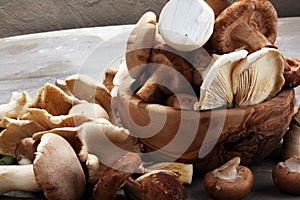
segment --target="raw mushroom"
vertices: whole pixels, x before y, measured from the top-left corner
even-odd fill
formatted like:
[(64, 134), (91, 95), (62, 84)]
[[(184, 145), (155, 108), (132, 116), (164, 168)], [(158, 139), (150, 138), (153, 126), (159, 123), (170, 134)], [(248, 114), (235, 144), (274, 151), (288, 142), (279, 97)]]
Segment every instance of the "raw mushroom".
[(246, 57), (248, 53), (246, 50), (240, 50), (238, 51), (222, 55), (216, 59), (216, 61), (203, 73), (204, 79), (202, 86), (201, 86), (199, 102), (195, 105), (195, 109), (200, 110), (212, 109), (226, 106), (231, 107), (233, 103), (234, 98), (232, 88), (232, 72), (238, 61)]
[(281, 54), (278, 50), (271, 48), (263, 48), (249, 55), (236, 66), (232, 74), (233, 91), (235, 98), (235, 104), (238, 106), (245, 106), (257, 104), (274, 97), (281, 90), (283, 85), (285, 81), (283, 76), (284, 68), (284, 62), (283, 58)]
[(105, 119), (110, 120), (110, 118), (108, 114), (104, 108), (98, 104), (92, 103), (81, 103), (83, 104), (78, 104), (74, 106), (69, 110), (69, 114), (74, 115), (83, 115), (89, 118), (94, 120), (95, 121), (100, 118), (104, 118)]
[(298, 157), (292, 157), (283, 162), (278, 163), (273, 169), (272, 172), (272, 176), (274, 184), (282, 191), (285, 193), (293, 195), (300, 195), (300, 158)]
[(223, 10), (229, 6), (230, 6), (230, 1), (228, 0), (205, 0), (205, 1), (213, 10), (215, 14), (215, 17), (217, 17)]
[(144, 68), (151, 56), (151, 52), (154, 42), (155, 35), (156, 31), (156, 13), (149, 11), (144, 14), (139, 20), (132, 31), (129, 37), (127, 42), (126, 53), (126, 62), (129, 73), (132, 78), (137, 79), (143, 72)]
[(127, 152), (111, 164), (105, 171), (100, 179), (94, 187), (93, 196), (95, 200), (103, 200), (101, 199), (109, 200), (113, 200), (116, 194), (117, 190), (121, 188), (124, 184), (127, 179), (137, 170), (141, 163), (141, 159), (139, 154), (137, 153)]
[(15, 153), (16, 160), (17, 160), (19, 165), (25, 165), (32, 164), (34, 160), (35, 156), (35, 151), (36, 153), (38, 143), (31, 137), (27, 137), (27, 138), (22, 139), (17, 145)]
[(240, 157), (235, 157), (220, 167), (214, 170), (207, 173), (204, 177), (203, 181), (205, 190), (209, 193), (208, 194), (217, 199), (226, 199), (237, 200), (242, 198), (246, 196), (250, 191), (252, 187), (254, 178), (253, 174), (250, 169), (244, 166), (239, 165), (240, 163)]
[(175, 177), (169, 174), (159, 171), (157, 173), (153, 173), (149, 175), (145, 175), (135, 180), (131, 178), (128, 179), (124, 186), (125, 193), (130, 197), (133, 197), (133, 199), (144, 200), (155, 200), (159, 199), (170, 200), (184, 200), (188, 199), (188, 195), (186, 190), (182, 184), (182, 183), (178, 181)]
[(27, 109), (31, 106), (31, 97), (25, 92), (20, 93), (18, 92), (13, 92), (12, 95), (11, 99), (9, 103), (0, 105), (0, 120), (4, 118), (4, 117), (17, 119), (21, 116), (26, 113)]
[(108, 90), (109, 91), (111, 92), (114, 86), (113, 81), (113, 80), (115, 76), (118, 71), (118, 69), (114, 68), (110, 68), (106, 70), (104, 74), (103, 80), (102, 82), (103, 84)]
[(87, 168), (87, 180), (90, 184), (95, 185), (100, 179), (103, 175), (105, 171), (108, 167), (102, 164), (96, 156), (92, 154), (88, 154), (85, 164)]
[(0, 166), (0, 193), (2, 194), (11, 191), (28, 191), (32, 192), (43, 191), (46, 198), (50, 200), (57, 200), (61, 199), (68, 200), (79, 200), (85, 191), (85, 178), (83, 170), (77, 157), (69, 143), (61, 137), (54, 134), (47, 134), (42, 137), (37, 149), (36, 157), (32, 165), (22, 165)]
[(297, 87), (300, 83), (300, 60), (295, 58), (285, 58), (285, 70), (284, 74), (285, 82), (285, 86), (289, 88)]
[(256, 51), (263, 47), (274, 47), (274, 43), (276, 39), (277, 35), (277, 13), (271, 2), (267, 0), (240, 0), (235, 2), (224, 10), (215, 20), (214, 32), (211, 39), (212, 45), (215, 50), (220, 54), (227, 53), (234, 51), (237, 49), (243, 48), (250, 52)]
[(208, 40), (213, 33), (214, 23), (214, 12), (210, 6), (206, 2), (202, 0), (171, 0), (164, 6), (160, 14), (158, 26), (158, 30), (162, 37), (166, 42), (170, 46), (180, 51), (191, 51), (199, 48), (203, 46)]
[(23, 138), (31, 137), (34, 133), (45, 130), (44, 128), (35, 122), (31, 120), (14, 120), (10, 119), (10, 120), (6, 127), (0, 134), (0, 154), (15, 157), (15, 153), (17, 145)]

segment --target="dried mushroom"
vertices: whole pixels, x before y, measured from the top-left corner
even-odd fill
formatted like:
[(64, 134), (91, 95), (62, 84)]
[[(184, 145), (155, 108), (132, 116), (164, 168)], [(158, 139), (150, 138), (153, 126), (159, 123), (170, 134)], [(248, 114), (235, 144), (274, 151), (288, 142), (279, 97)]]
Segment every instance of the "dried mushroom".
[(159, 19), (158, 28), (159, 32), (168, 45), (180, 51), (191, 51), (199, 48), (203, 46), (208, 40), (213, 33), (214, 23), (214, 12), (210, 6), (206, 2), (202, 0), (187, 0), (183, 1), (179, 0), (172, 0), (168, 1), (161, 11)]
[(12, 95), (11, 99), (9, 103), (0, 105), (0, 120), (5, 117), (10, 118), (18, 119), (20, 117), (24, 114), (26, 113), (27, 109), (31, 106), (32, 102), (31, 98), (26, 91), (21, 93), (17, 92), (13, 92)]
[(73, 200), (80, 199), (85, 190), (85, 178), (83, 170), (79, 161), (71, 146), (62, 137), (52, 134), (45, 134), (42, 138), (37, 148), (36, 157), (32, 165), (16, 165), (0, 166), (0, 193), (2, 194), (11, 191), (22, 191), (37, 192), (44, 191), (44, 194), (47, 199), (52, 200), (66, 199)]
[(250, 52), (256, 51), (263, 47), (273, 47), (277, 36), (277, 13), (271, 2), (268, 0), (240, 0), (235, 2), (224, 10), (218, 16), (215, 21), (214, 32), (211, 39), (212, 45), (215, 50), (220, 54), (227, 53), (234, 51), (237, 49), (243, 48)]
[(281, 54), (278, 50), (271, 48), (262, 48), (262, 49), (253, 53), (249, 55), (236, 66), (234, 70), (232, 75), (233, 87), (233, 91), (235, 98), (235, 102), (237, 106), (245, 106), (257, 104), (269, 99), (273, 98), (282, 88), (285, 81), (283, 76), (284, 68), (284, 63), (283, 58)]
[(250, 191), (252, 187), (254, 178), (253, 174), (249, 168), (240, 165), (240, 157), (235, 157), (220, 167), (214, 170), (207, 173), (204, 177), (203, 181), (205, 190), (213, 197), (217, 199), (228, 199), (237, 200), (242, 198), (246, 196)]
[(202, 86), (201, 84), (200, 97), (199, 102), (195, 105), (195, 109), (204, 110), (208, 109), (212, 109), (226, 106), (231, 107), (233, 103), (232, 79), (232, 72), (238, 61), (246, 57), (248, 53), (245, 49), (238, 51), (222, 55), (207, 69), (207, 72), (203, 73), (204, 79)]
[(272, 176), (274, 184), (283, 192), (289, 194), (296, 195), (300, 195), (300, 158), (298, 157), (292, 157), (283, 162), (278, 163), (273, 169), (272, 172)]

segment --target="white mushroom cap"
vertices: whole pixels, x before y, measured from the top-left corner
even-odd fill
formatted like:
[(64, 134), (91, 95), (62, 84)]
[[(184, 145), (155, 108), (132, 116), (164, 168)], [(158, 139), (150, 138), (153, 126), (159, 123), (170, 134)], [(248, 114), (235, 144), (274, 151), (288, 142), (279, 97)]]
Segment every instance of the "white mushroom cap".
[(162, 10), (160, 15), (158, 28), (159, 32), (168, 45), (178, 50), (183, 51), (191, 51), (201, 47), (205, 44), (213, 33), (214, 23), (214, 12), (210, 6), (206, 2), (202, 0), (171, 0), (166, 4)]
[(84, 173), (81, 164), (78, 159), (73, 149), (69, 143), (59, 135), (49, 133), (42, 136), (40, 143), (37, 148), (36, 158), (33, 163), (33, 166), (36, 179), (38, 185), (44, 190), (44, 194), (47, 199), (57, 200), (61, 199), (68, 200), (66, 199), (73, 200), (80, 199), (85, 191), (85, 184), (86, 182)]

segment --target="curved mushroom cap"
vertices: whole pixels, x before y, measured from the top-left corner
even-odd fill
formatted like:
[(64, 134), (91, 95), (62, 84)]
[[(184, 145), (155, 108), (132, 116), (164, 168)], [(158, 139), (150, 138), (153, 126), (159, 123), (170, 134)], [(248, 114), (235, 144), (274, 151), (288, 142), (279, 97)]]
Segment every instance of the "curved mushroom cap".
[(277, 36), (277, 13), (271, 2), (267, 0), (241, 0), (237, 1), (227, 8), (217, 17), (215, 23), (214, 32), (212, 36), (212, 47), (220, 53), (228, 53), (240, 48), (244, 48), (250, 52), (253, 52), (263, 47), (269, 46), (273, 46)]
[(173, 176), (162, 172), (158, 172), (160, 173), (155, 173), (148, 176), (144, 176), (146, 177), (141, 180), (141, 189), (143, 194), (146, 198), (144, 199), (155, 199), (176, 200), (183, 200), (188, 199), (187, 196), (187, 192), (183, 185)]
[(285, 81), (283, 76), (284, 68), (284, 63), (283, 58), (281, 54), (278, 50), (271, 48), (262, 48), (262, 49), (253, 53), (249, 55), (237, 65), (232, 74), (233, 87), (233, 91), (235, 96), (235, 101), (236, 105), (241, 106), (245, 106), (257, 104), (269, 99), (273, 98), (282, 88)]
[(104, 108), (98, 104), (92, 103), (81, 103), (83, 104), (78, 104), (74, 106), (69, 110), (69, 114), (79, 115), (82, 114), (85, 116), (86, 116), (91, 119), (96, 120), (100, 118), (104, 118), (105, 119), (110, 120), (110, 118), (108, 114)]
[(208, 194), (217, 199), (228, 199), (237, 200), (242, 198), (246, 196), (250, 191), (252, 187), (254, 178), (252, 171), (248, 168), (244, 166), (239, 165), (240, 161), (240, 157), (236, 157), (226, 163), (221, 167), (207, 173), (204, 177), (203, 181), (205, 190), (209, 193)]
[(167, 3), (163, 8), (160, 15), (158, 28), (161, 35), (168, 45), (178, 50), (183, 51), (191, 51), (201, 47), (205, 44), (213, 33), (214, 23), (214, 12), (210, 6), (206, 2), (202, 0), (187, 0), (183, 1), (179, 0), (172, 0)]
[(298, 157), (292, 157), (285, 161), (286, 162), (281, 162), (276, 165), (273, 169), (272, 172), (272, 176), (274, 184), (282, 191), (289, 194), (296, 195), (300, 195), (300, 158)]
[(201, 89), (199, 102), (195, 105), (197, 109), (203, 110), (216, 108), (224, 106), (231, 106), (233, 100), (232, 83), (232, 79), (231, 75), (233, 70), (236, 65), (236, 62), (246, 57), (248, 53), (246, 50), (242, 50), (234, 52), (227, 54), (221, 56), (208, 68), (206, 72), (203, 73), (204, 79)]
[(126, 55), (126, 62), (129, 73), (131, 77), (137, 79), (142, 72), (143, 71), (143, 67), (147, 64), (149, 59), (151, 55), (151, 49), (153, 46), (155, 37), (156, 29), (156, 13), (148, 11), (144, 14), (137, 23), (131, 33), (129, 37), (127, 42)]
[(58, 200), (60, 199), (79, 200), (83, 194), (85, 190), (85, 184), (86, 182), (84, 173), (81, 164), (78, 159), (73, 149), (67, 141), (58, 135), (49, 133), (42, 136), (41, 140), (37, 148), (36, 158), (33, 163), (34, 171), (37, 183), (39, 187), (43, 188), (45, 197), (48, 199)]

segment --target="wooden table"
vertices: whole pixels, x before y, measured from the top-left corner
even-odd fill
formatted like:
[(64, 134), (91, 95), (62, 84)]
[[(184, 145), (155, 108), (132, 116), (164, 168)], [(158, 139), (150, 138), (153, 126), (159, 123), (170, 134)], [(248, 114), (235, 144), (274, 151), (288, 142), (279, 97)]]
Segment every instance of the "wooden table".
[[(123, 26), (116, 26), (80, 29), (34, 34), (0, 39), (0, 67), (1, 71), (0, 76), (0, 104), (9, 102), (12, 91), (26, 91), (33, 97), (38, 89), (43, 86), (46, 82), (54, 83), (57, 78), (64, 78), (75, 73), (84, 73), (96, 79), (100, 80), (106, 67), (117, 67), (120, 60), (124, 55), (125, 42), (132, 27), (130, 24)], [(251, 192), (245, 199), (299, 199), (299, 197), (295, 197), (283, 194), (275, 188), (271, 176), (271, 171), (274, 166), (279, 160), (279, 148), (264, 160), (251, 167), (255, 176), (255, 180), (253, 188)], [(300, 17), (292, 18), (279, 18), (278, 38), (276, 44), (285, 57), (291, 57), (300, 58)], [(203, 189), (201, 175), (194, 177), (193, 184), (187, 187), (189, 194), (189, 199), (210, 199)], [(0, 199), (15, 199), (10, 197), (1, 196)], [(27, 198), (30, 199), (40, 199), (40, 196)], [(297, 95), (297, 100), (300, 99)]]

